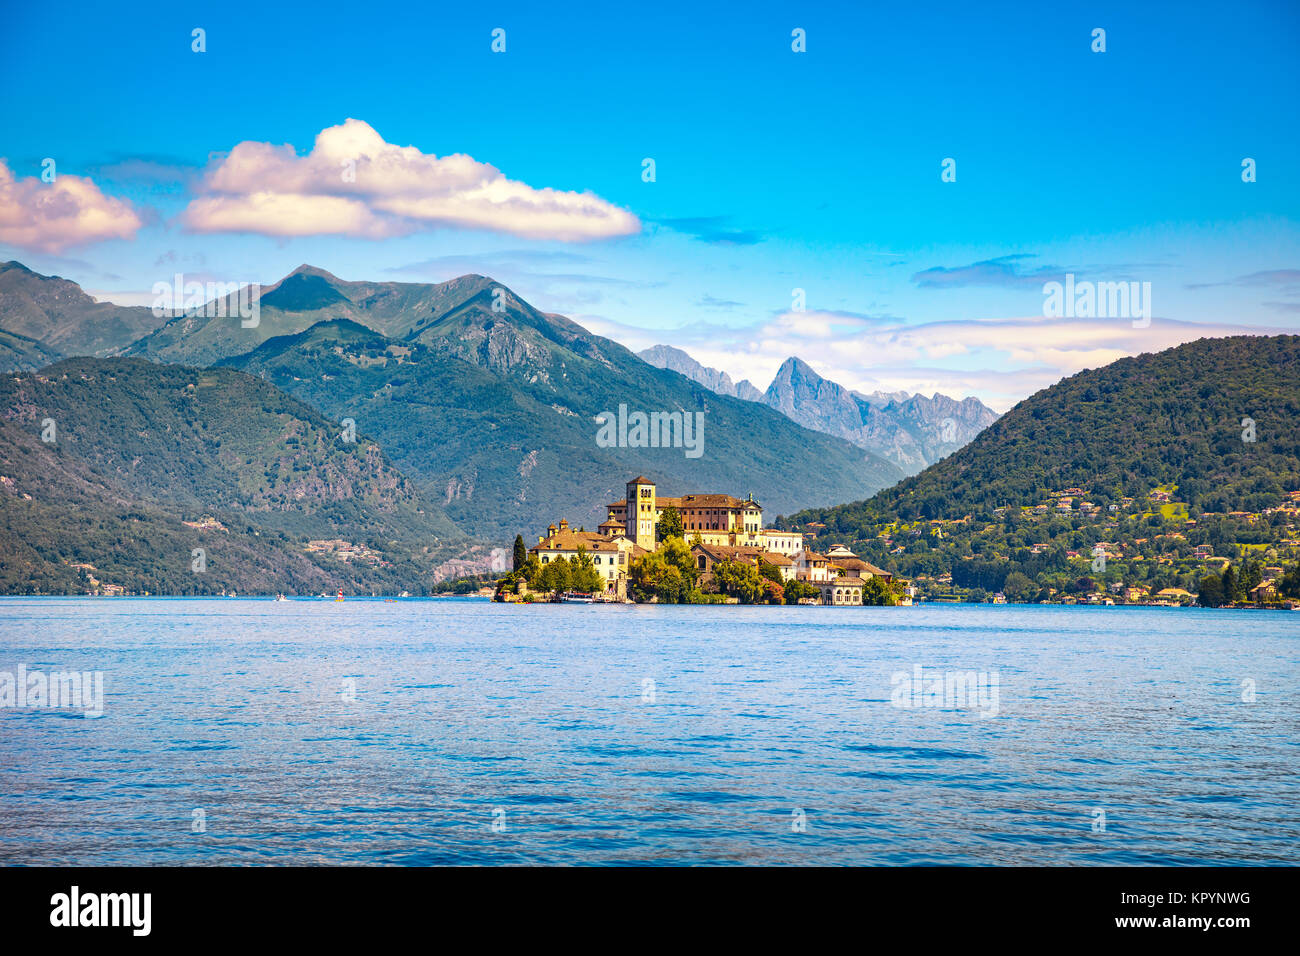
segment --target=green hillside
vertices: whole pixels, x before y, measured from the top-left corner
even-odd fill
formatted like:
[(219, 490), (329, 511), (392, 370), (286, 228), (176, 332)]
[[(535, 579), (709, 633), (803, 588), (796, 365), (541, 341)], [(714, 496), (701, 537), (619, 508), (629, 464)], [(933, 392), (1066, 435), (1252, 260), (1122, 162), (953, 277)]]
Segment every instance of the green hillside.
[[(593, 528), (606, 516), (602, 505), (622, 497), (625, 481), (641, 472), (656, 478), (670, 495), (694, 491), (753, 492), (769, 515), (882, 487), (898, 478), (897, 468), (841, 440), (802, 428), (769, 408), (714, 393), (681, 375), (652, 367), (618, 345), (588, 333), (569, 321), (536, 313), (509, 297), (516, 316), (493, 313), (479, 293), (437, 322), (413, 327), (400, 342), (347, 320), (319, 324), (298, 335), (273, 339), (251, 354), (226, 360), (228, 364), (258, 374), (334, 418), (352, 417), (466, 532), (506, 541), (519, 531), (530, 533), (561, 517)], [(621, 402), (633, 409), (704, 413), (703, 455), (689, 459), (682, 448), (599, 448), (594, 415), (617, 409)]]
[(32, 338), (0, 329), (0, 370), (7, 371), (13, 370), (24, 371), (39, 369), (56, 361), (62, 357), (58, 351)]
[(1039, 584), (1091, 576), (1091, 559), (1097, 543), (1112, 543), (1106, 580), (1152, 580), (1167, 586), (1192, 586), (1212, 563), (1194, 556), (1197, 546), (1231, 562), (1285, 562), (1295, 559), (1295, 515), (1288, 494), (1300, 490), (1300, 336), (1208, 338), (1157, 353), (1122, 359), (1103, 368), (1081, 372), (1022, 401), (962, 450), (870, 499), (792, 515), (784, 524), (817, 531), (822, 539), (849, 543), (872, 561), (906, 575), (953, 575), (953, 583), (998, 590), (1013, 570)]
[[(130, 359), (69, 359), (35, 373), (14, 373), (0, 378), (0, 512), (0, 592), (84, 592), (88, 576), (140, 593), (213, 593), (225, 589), (259, 593), (333, 590), (421, 590), (432, 584), (431, 570), (465, 539), (438, 507), (427, 503), (360, 428), (355, 443), (342, 440), (339, 426), (259, 379), (228, 369), (197, 370)], [(345, 564), (333, 553), (308, 553), (308, 541), (340, 539), (358, 547)], [(192, 548), (206, 549), (206, 571), (192, 571)]]
[[(41, 275), (14, 261), (0, 263), (0, 331), (39, 343), (38, 349), (48, 354), (47, 364), (59, 355), (104, 355), (124, 347), (160, 326), (165, 320), (154, 316), (151, 309), (141, 306), (126, 307), (97, 301), (74, 282), (57, 276)], [(15, 358), (10, 351), (14, 343), (0, 335), (0, 370), (41, 367)]]

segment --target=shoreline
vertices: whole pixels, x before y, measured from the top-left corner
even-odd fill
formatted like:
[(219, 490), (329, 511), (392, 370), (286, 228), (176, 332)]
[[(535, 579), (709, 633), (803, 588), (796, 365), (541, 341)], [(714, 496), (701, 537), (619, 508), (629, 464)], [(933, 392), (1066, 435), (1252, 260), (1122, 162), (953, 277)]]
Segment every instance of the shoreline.
[(364, 595), (346, 596), (341, 602), (337, 597), (309, 595), (286, 596), (282, 602), (273, 594), (223, 595), (217, 594), (173, 595), (140, 594), (108, 595), (69, 594), (0, 594), (0, 601), (28, 599), (48, 600), (133, 601), (249, 601), (273, 603), (388, 603), (446, 601), (471, 601), (514, 606), (546, 606), (566, 604), (570, 606), (771, 608), (829, 607), (840, 610), (872, 608), (898, 610), (932, 607), (1069, 608), (1093, 610), (1143, 609), (1213, 611), (1300, 611), (1300, 603), (1293, 607), (1282, 605), (1252, 605), (1205, 607), (1199, 605), (1137, 604), (1070, 604), (1055, 602), (977, 602), (915, 601), (910, 605), (826, 605), (752, 604), (713, 602), (705, 604), (597, 601), (589, 604), (555, 601), (495, 601), (491, 596), (475, 594), (394, 595)]

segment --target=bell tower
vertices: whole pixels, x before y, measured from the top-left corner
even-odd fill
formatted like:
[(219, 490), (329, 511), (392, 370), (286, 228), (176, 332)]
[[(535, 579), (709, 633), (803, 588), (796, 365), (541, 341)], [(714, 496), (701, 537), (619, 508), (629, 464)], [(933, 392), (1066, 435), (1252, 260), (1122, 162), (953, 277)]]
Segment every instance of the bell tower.
[(655, 484), (647, 478), (640, 476), (629, 482), (626, 487), (626, 515), (627, 535), (639, 546), (653, 552), (656, 547), (655, 527), (657, 522), (657, 513)]

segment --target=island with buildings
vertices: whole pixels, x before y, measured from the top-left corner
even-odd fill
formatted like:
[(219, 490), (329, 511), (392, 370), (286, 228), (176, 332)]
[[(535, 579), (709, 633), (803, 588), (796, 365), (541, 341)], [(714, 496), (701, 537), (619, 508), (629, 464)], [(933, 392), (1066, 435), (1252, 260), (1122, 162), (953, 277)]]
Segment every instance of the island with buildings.
[(911, 604), (910, 586), (839, 545), (819, 554), (807, 545), (804, 532), (764, 528), (762, 506), (750, 495), (744, 499), (721, 493), (695, 493), (674, 497), (661, 496), (654, 481), (641, 475), (626, 483), (626, 498), (607, 504), (607, 517), (594, 532), (571, 527), (566, 518), (548, 527), (529, 548), (520, 535), (515, 542), (513, 570), (496, 582), (496, 600), (524, 602), (558, 600), (576, 593), (609, 602), (680, 603), (805, 604), (843, 606)]

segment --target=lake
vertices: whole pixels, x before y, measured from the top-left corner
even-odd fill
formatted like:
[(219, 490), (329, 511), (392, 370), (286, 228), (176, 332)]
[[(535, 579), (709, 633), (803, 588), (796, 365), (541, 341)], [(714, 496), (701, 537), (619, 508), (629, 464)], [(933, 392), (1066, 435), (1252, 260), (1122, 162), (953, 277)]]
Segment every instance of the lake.
[[(497, 605), (481, 600), (0, 599), (0, 683), (10, 674), (10, 706), (0, 706), (0, 864), (1300, 864), (1300, 614), (1168, 608), (922, 605), (910, 608)], [(101, 672), (102, 717), (57, 700), (17, 707), (18, 668), (27, 673)]]

